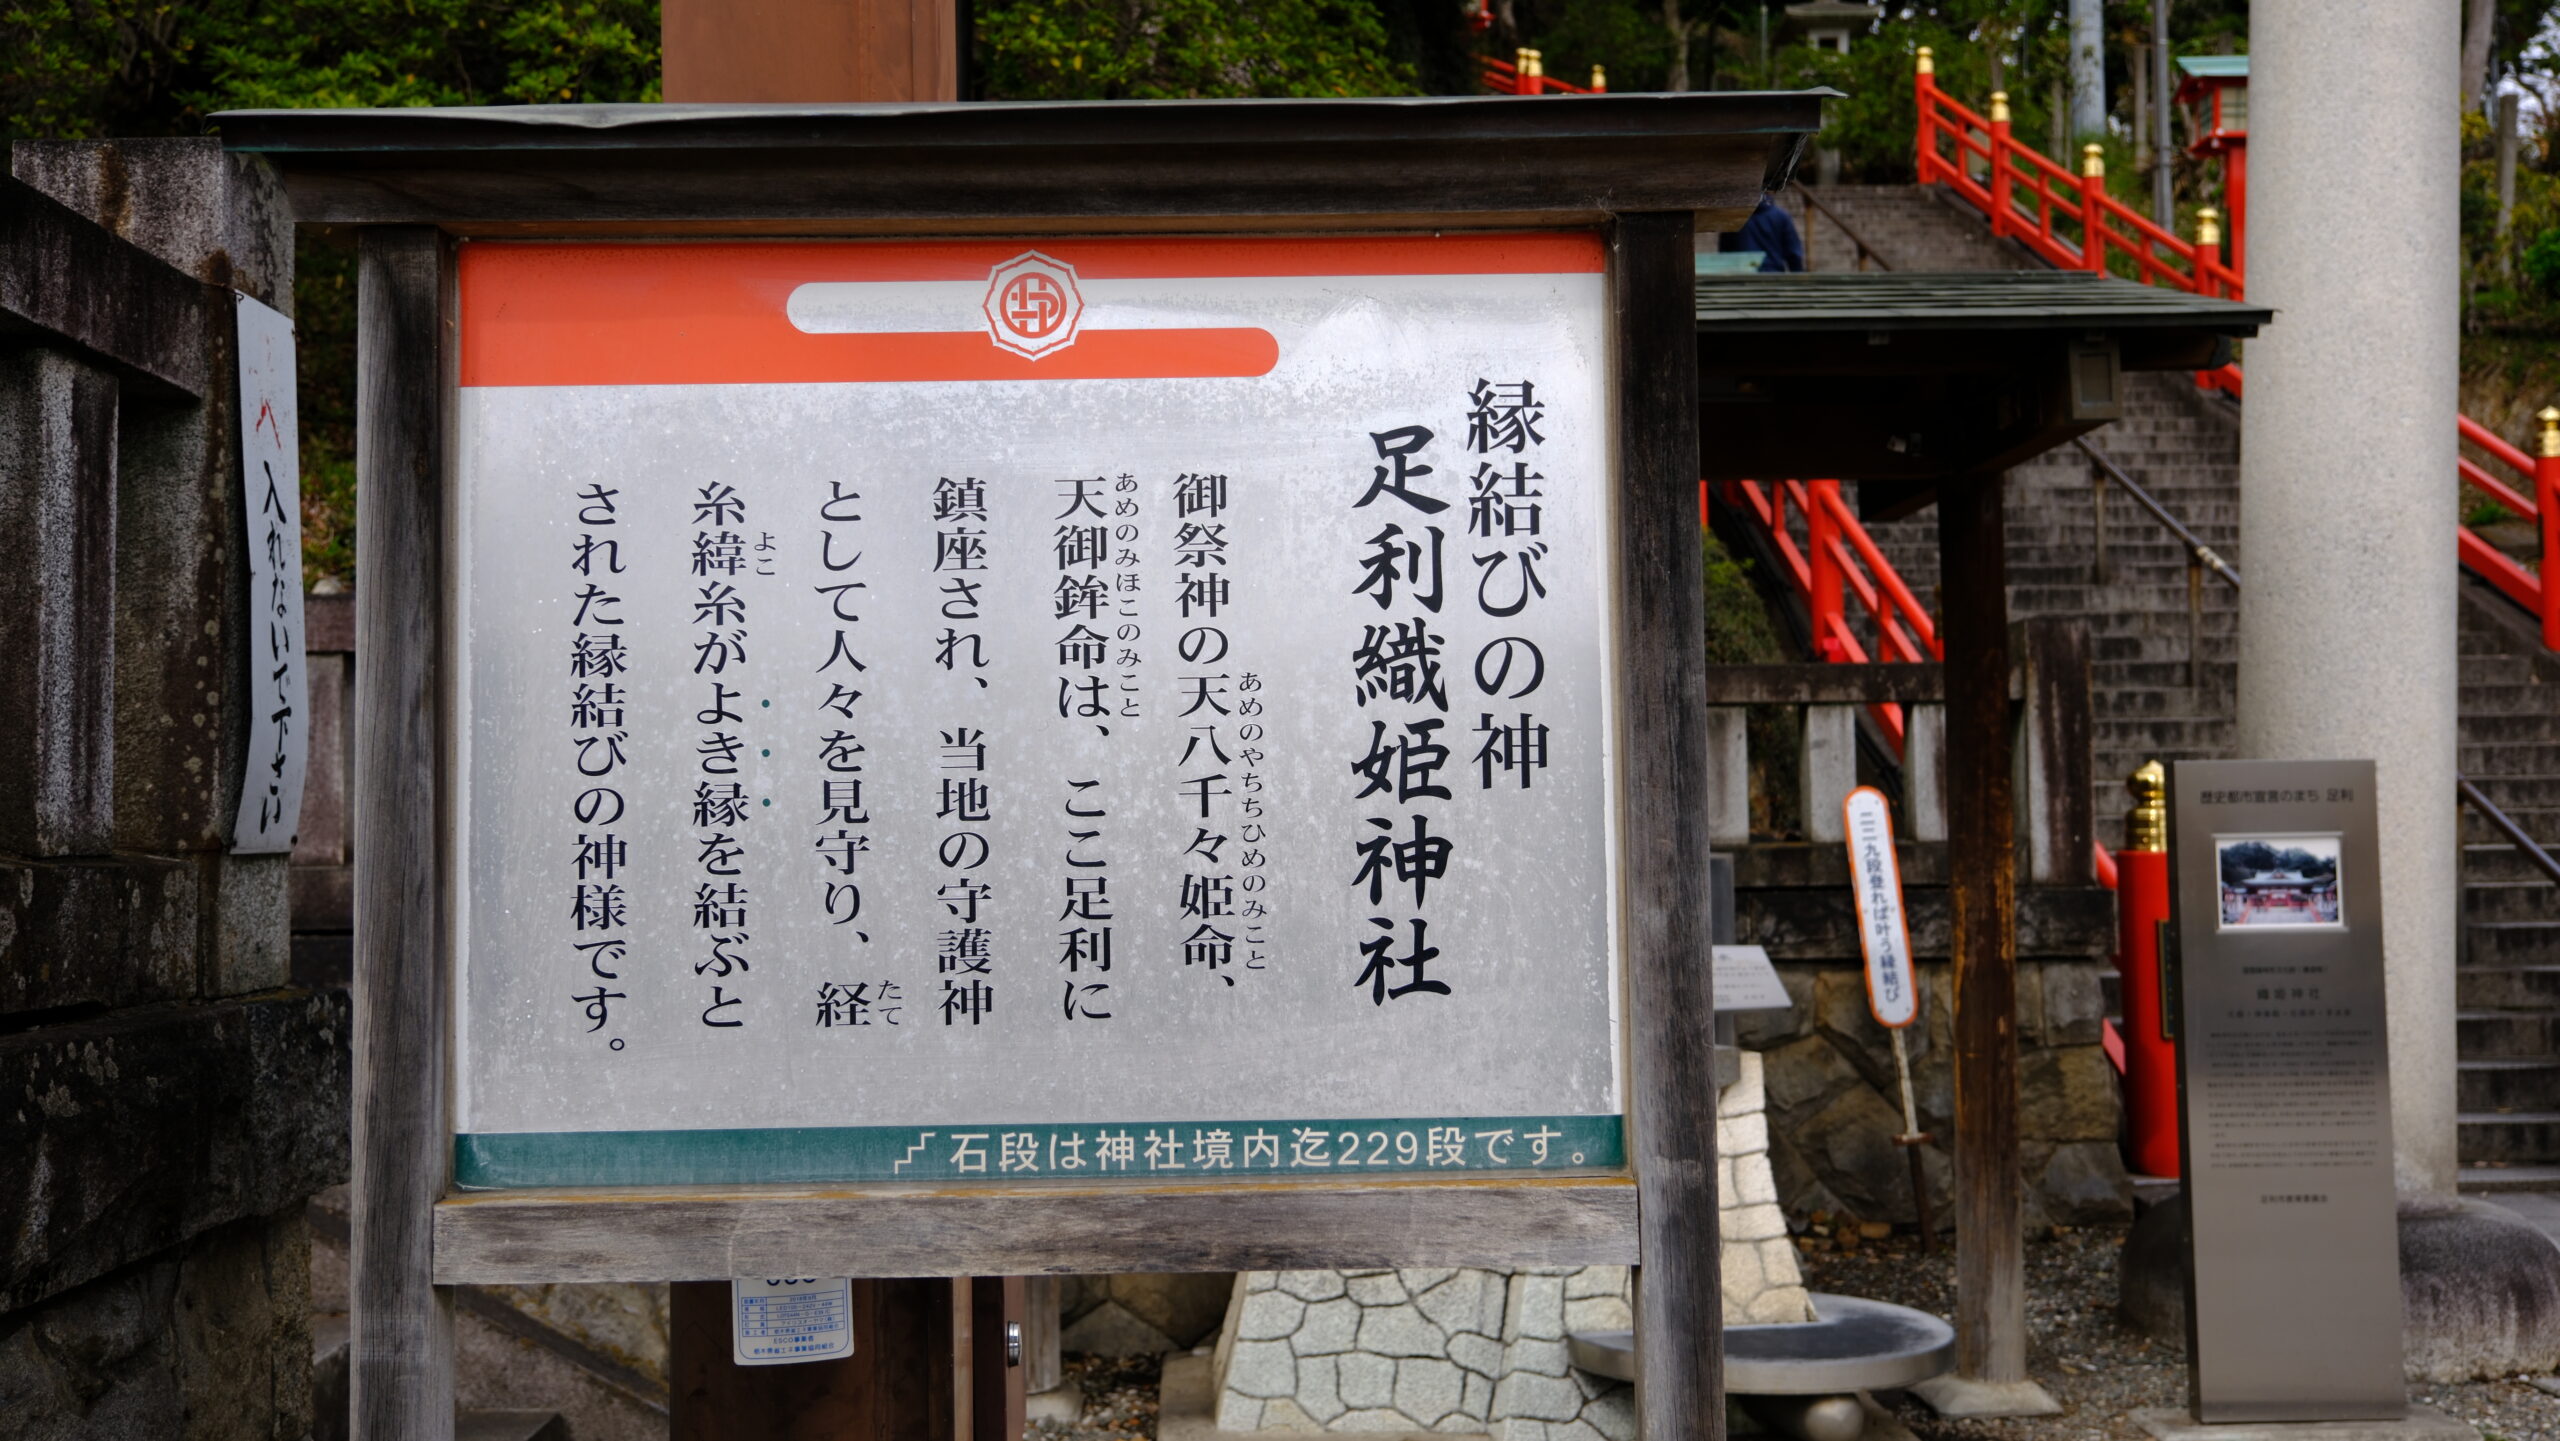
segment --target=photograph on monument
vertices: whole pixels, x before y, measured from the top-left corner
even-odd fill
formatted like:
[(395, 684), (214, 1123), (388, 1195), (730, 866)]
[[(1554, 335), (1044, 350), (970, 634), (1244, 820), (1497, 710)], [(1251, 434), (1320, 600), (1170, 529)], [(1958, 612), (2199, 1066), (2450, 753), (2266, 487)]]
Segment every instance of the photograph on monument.
[(2221, 930), (2258, 929), (2339, 929), (2344, 927), (2340, 896), (2340, 836), (2218, 836), (2214, 839), (2219, 872), (2219, 926)]

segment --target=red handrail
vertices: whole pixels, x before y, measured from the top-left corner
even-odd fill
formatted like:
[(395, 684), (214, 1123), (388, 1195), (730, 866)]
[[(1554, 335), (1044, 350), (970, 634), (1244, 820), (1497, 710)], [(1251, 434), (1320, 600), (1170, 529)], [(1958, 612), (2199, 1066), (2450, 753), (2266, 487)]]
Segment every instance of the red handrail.
[(1593, 71), (1594, 85), (1589, 87), (1577, 86), (1545, 74), (1541, 66), (1533, 66), (1531, 73), (1523, 77), (1521, 66), (1514, 62), (1488, 56), (1480, 57), (1482, 80), (1487, 90), (1496, 94), (1530, 95), (1549, 94), (1606, 94), (1605, 71), (1596, 65)]
[[(2135, 279), (2234, 300), (2245, 294), (2241, 269), (2224, 260), (2220, 233), (2209, 212), (2194, 243), (2182, 240), (2107, 194), (2096, 146), (2088, 147), (2080, 177), (2011, 136), (2004, 97), (1995, 94), (1990, 116), (1980, 115), (1938, 91), (1929, 57), (1923, 51), (1914, 77), (1917, 106), (1916, 167), (1920, 184), (1943, 184), (1985, 215), (1995, 235), (2016, 239), (2056, 266), (2108, 274), (2111, 254), (2129, 257)], [(2538, 523), (2542, 538), (2540, 573), (2519, 563), (2465, 525), (2457, 536), (2458, 561), (2542, 622), (2545, 645), (2560, 651), (2560, 585), (2548, 579), (2560, 541), (2549, 459), (2534, 460), (2467, 417), (2458, 417), (2458, 435), (2515, 474), (2521, 485), (2510, 485), (2458, 454), (2458, 476), (2519, 518)], [(2239, 396), (2243, 385), (2240, 369), (2228, 365), (2196, 374), (2198, 385)], [(2076, 229), (2076, 237), (2057, 230), (2057, 219)]]

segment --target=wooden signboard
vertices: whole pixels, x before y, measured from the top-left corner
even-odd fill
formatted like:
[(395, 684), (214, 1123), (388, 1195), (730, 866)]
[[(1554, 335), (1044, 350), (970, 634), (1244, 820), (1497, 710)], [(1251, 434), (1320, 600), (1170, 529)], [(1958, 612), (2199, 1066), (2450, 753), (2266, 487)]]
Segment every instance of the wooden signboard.
[(224, 133), (281, 161), (304, 219), (361, 224), (360, 592), (356, 1428), (402, 1441), (450, 1430), (449, 1321), (438, 1287), (467, 1282), (922, 1276), (1331, 1266), (1640, 1264), (1641, 1424), (1661, 1438), (1718, 1426), (1719, 1374), (1691, 251), (1695, 223), (1737, 224), (1815, 124), (1817, 97), (1702, 96), (1601, 100), (244, 114)]

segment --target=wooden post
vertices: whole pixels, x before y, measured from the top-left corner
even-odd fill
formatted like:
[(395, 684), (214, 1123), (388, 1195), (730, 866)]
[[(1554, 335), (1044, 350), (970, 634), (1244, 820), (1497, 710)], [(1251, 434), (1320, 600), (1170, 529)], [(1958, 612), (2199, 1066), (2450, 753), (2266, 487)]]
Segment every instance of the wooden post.
[(2542, 606), (2542, 633), (2545, 646), (2560, 651), (2560, 408), (2546, 407), (2537, 413), (2538, 439), (2535, 479), (2535, 502), (2539, 518), (2541, 567), (2539, 575)]
[(968, 1311), (969, 1280), (923, 1279), (853, 1280), (851, 1312), (857, 1351), (841, 1360), (762, 1367), (739, 1367), (732, 1360), (731, 1281), (682, 1282), (671, 1287), (671, 1441), (983, 1441), (960, 1431), (961, 1372), (954, 1365), (958, 1342), (954, 1317)]
[(358, 794), (353, 1001), (353, 1175), (349, 1265), (352, 1434), (374, 1441), (451, 1441), (455, 1425), (451, 1293), (432, 1284), (432, 1215), (448, 1181), (445, 855), (440, 834), (445, 707), (442, 686), (444, 415), (451, 264), (442, 234), (426, 226), (365, 229), (359, 241), (357, 471), (364, 496), (358, 531), (358, 650), (369, 657), (406, 657), (404, 663), (368, 665), (357, 675), (354, 762)]
[(1638, 1182), (1638, 1267), (1635, 1289), (1638, 1434), (1647, 1441), (1725, 1435), (1716, 1182), (1716, 1104), (1709, 924), (1703, 572), (1693, 495), (1700, 470), (1690, 212), (1624, 214), (1612, 228), (1609, 269), (1620, 410), (1618, 576), (1623, 657), (1618, 730), (1624, 756), (1621, 825), (1629, 1010), (1631, 1156)]
[(1027, 1376), (1026, 1278), (1019, 1276), (976, 1277), (965, 1282), (971, 1313), (969, 1385), (972, 1419), (969, 1434), (972, 1441), (1021, 1441), (1026, 1420)]
[(880, 101), (945, 102), (961, 99), (961, 72), (966, 63), (966, 37), (960, 31), (955, 0), (666, 0), (662, 13), (665, 100), (691, 103)]
[(2008, 155), (2011, 130), (2011, 116), (2006, 92), (1995, 90), (1990, 98), (1988, 150), (1988, 181), (1991, 200), (1990, 221), (1995, 237), (2006, 237), (2016, 223), (2011, 197), (2012, 185), (2012, 166)]
[(2002, 473), (1953, 479), (1941, 487), (1938, 509), (1948, 727), (1946, 736), (1954, 1012), (1958, 1377), (2001, 1385), (2025, 1381), (2025, 1309), (2018, 1115), (2018, 1040), (2015, 1021), (2014, 820)]

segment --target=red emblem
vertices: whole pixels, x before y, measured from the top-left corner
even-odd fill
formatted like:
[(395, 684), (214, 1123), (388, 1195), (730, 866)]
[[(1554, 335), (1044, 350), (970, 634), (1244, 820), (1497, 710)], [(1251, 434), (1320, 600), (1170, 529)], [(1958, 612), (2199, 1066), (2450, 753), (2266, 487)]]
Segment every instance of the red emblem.
[(1001, 348), (1034, 359), (1074, 343), (1083, 305), (1073, 268), (1031, 250), (993, 269), (983, 307), (992, 341)]

